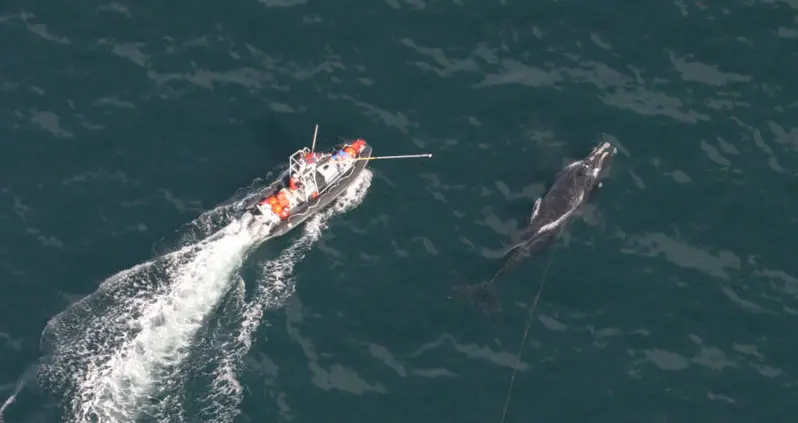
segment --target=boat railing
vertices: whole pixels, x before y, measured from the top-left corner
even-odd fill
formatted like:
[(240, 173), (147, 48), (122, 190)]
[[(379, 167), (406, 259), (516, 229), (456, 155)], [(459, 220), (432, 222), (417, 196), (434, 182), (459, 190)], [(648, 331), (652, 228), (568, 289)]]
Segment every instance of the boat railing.
[(299, 193), (302, 201), (308, 201), (314, 193), (318, 192), (318, 189), (316, 181), (316, 163), (307, 163), (304, 158), (306, 154), (310, 154), (310, 150), (306, 147), (296, 152), (291, 156), (289, 161), (290, 167), (290, 175), (303, 185)]
[(303, 168), (302, 166), (304, 162), (304, 156), (311, 151), (306, 147), (297, 151), (291, 155), (289, 159), (290, 171), (292, 175), (298, 175), (302, 172)]

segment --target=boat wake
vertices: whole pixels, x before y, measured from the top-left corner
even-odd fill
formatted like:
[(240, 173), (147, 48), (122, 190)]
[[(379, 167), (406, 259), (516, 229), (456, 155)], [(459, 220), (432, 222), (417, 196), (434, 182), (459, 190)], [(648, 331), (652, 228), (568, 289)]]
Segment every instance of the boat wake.
[(238, 380), (238, 375), (245, 356), (250, 350), (256, 331), (262, 322), (264, 312), (281, 307), (295, 290), (293, 270), (303, 256), (321, 236), (330, 217), (346, 212), (358, 206), (364, 197), (371, 183), (372, 174), (366, 169), (360, 177), (336, 203), (307, 222), (301, 237), (275, 259), (258, 264), (258, 283), (250, 300), (241, 307), (241, 313), (234, 330), (227, 332), (234, 334), (216, 346), (218, 358), (212, 365), (210, 394), (199, 400), (201, 415), (187, 421), (220, 422), (232, 422), (240, 412), (238, 408), (243, 398), (243, 390)]
[[(371, 173), (365, 170), (336, 203), (304, 224), (304, 234), (276, 259), (262, 264), (262, 275), (248, 302), (244, 301), (244, 284), (239, 272), (249, 252), (269, 238), (270, 227), (250, 223), (251, 215), (235, 219), (235, 202), (206, 213), (195, 221), (188, 232), (206, 236), (202, 239), (188, 237), (181, 240), (182, 245), (167, 254), (111, 276), (94, 292), (51, 319), (42, 334), (41, 346), (46, 355), (34, 372), (39, 388), (65, 399), (61, 404), (67, 421), (116, 422), (133, 421), (146, 416), (157, 421), (185, 421), (186, 383), (207, 367), (211, 385), (201, 391), (212, 394), (191, 400), (202, 402), (202, 421), (230, 421), (236, 415), (241, 393), (236, 374), (266, 310), (280, 306), (295, 289), (289, 275), (302, 254), (317, 240), (330, 217), (356, 207), (363, 199), (371, 181)], [(214, 326), (231, 326), (238, 327), (220, 343), (206, 337)], [(196, 344), (209, 344), (198, 357)], [(5, 403), (3, 410), (14, 400), (21, 387)]]

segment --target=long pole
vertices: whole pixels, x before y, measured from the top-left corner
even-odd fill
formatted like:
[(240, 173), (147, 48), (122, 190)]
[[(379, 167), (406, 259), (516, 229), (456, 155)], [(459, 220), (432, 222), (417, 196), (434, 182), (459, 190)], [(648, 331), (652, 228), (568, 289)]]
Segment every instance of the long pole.
[(316, 124), (315, 127), (312, 145), (311, 152), (312, 153), (316, 152), (315, 151), (315, 148), (317, 136), (318, 128), (318, 124)]
[(431, 158), (433, 154), (427, 153), (426, 154), (408, 155), (386, 156), (369, 157), (359, 158), (352, 159), (356, 161), (363, 160), (363, 161), (370, 160), (381, 160), (396, 159), (419, 158)]

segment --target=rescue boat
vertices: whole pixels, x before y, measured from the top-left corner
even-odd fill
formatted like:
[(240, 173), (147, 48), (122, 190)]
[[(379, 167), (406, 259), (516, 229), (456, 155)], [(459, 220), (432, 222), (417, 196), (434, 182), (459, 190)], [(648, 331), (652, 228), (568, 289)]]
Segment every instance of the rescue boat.
[(372, 148), (365, 140), (360, 139), (335, 145), (332, 149), (326, 152), (315, 152), (315, 133), (313, 149), (303, 148), (290, 155), (288, 169), (243, 208), (258, 220), (264, 220), (274, 225), (269, 235), (275, 237), (283, 235), (329, 205), (342, 194), (358, 178), (369, 162), (372, 154)]

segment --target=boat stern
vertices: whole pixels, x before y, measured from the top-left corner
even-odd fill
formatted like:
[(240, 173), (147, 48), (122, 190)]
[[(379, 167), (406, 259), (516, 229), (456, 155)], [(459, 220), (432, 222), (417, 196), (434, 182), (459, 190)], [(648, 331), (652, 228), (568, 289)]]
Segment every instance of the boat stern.
[(266, 204), (260, 204), (256, 206), (259, 212), (259, 217), (263, 220), (274, 223), (280, 222), (282, 220), (279, 215), (275, 213), (270, 205)]
[(279, 222), (288, 219), (291, 215), (290, 211), (292, 207), (291, 202), (284, 190), (280, 190), (277, 194), (267, 196), (257, 203), (255, 207), (261, 216), (268, 221), (273, 222)]

